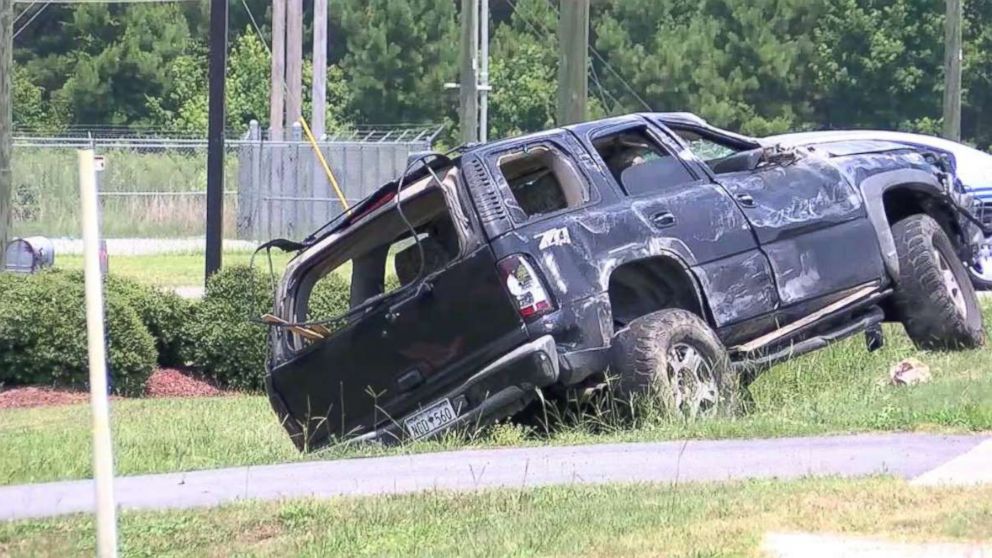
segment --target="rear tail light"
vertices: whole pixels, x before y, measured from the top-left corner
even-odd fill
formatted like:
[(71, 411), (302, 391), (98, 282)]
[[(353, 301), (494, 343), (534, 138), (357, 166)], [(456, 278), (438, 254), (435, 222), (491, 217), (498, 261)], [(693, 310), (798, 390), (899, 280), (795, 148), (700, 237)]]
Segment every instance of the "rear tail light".
[(549, 295), (538, 274), (525, 256), (521, 255), (512, 255), (499, 261), (497, 265), (506, 289), (516, 306), (520, 316), (526, 320), (531, 320), (555, 310), (556, 305)]

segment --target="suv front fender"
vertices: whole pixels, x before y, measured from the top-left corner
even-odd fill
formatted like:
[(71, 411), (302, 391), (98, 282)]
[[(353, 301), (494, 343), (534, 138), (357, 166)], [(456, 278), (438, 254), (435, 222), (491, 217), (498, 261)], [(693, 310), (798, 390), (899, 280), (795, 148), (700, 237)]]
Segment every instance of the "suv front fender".
[(877, 174), (862, 181), (859, 186), (862, 193), (870, 222), (875, 230), (885, 267), (892, 278), (899, 277), (900, 268), (894, 239), (884, 201), (885, 193), (896, 188), (910, 190), (940, 200), (945, 194), (945, 188), (933, 174), (918, 169), (900, 169)]

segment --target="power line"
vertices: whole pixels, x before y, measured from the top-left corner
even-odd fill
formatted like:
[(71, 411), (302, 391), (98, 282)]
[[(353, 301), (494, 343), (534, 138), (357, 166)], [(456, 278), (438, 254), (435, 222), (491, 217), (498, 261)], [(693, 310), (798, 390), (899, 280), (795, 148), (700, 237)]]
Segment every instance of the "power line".
[(598, 51), (590, 45), (590, 49), (593, 55), (597, 57), (604, 65), (623, 85), (637, 101), (641, 103), (642, 106), (650, 112), (654, 110), (651, 107), (616, 70), (612, 66)]
[(14, 33), (13, 38), (14, 39), (30, 25), (50, 4), (49, 2), (46, 2)]
[[(620, 82), (635, 99), (649, 112), (654, 111), (651, 107), (634, 89), (612, 65), (591, 45), (589, 45), (590, 51)], [(521, 19), (534, 34), (539, 37), (541, 34), (536, 27), (523, 12), (518, 10), (514, 0), (506, 0), (515, 14), (519, 15)], [(550, 0), (545, 0), (552, 10), (556, 9), (550, 1)]]

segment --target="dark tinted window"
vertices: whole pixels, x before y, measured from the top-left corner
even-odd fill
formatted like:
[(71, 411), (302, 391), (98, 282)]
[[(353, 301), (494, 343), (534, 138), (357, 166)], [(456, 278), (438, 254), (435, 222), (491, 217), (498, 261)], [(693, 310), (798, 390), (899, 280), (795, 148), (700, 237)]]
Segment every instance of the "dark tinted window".
[(692, 175), (682, 162), (654, 140), (648, 133), (646, 128), (640, 127), (604, 136), (593, 141), (595, 148), (613, 176), (628, 194), (637, 195), (658, 192), (664, 189), (696, 181), (696, 177)]

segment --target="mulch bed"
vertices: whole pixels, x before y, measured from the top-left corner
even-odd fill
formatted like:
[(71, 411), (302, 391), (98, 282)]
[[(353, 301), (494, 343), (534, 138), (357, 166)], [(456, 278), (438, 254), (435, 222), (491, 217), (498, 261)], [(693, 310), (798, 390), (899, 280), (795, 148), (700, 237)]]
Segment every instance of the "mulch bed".
[(0, 409), (37, 407), (75, 404), (87, 402), (89, 397), (89, 392), (54, 388), (29, 386), (4, 389), (0, 392)]
[(224, 395), (224, 392), (211, 382), (186, 371), (170, 368), (156, 370), (150, 377), (146, 385), (146, 397), (199, 397)]
[[(177, 369), (167, 368), (154, 371), (147, 382), (145, 397), (151, 398), (164, 397), (198, 397), (221, 396), (227, 393), (208, 380), (199, 377), (189, 372)], [(9, 388), (0, 388), (0, 409), (37, 407), (78, 404), (88, 402), (90, 392), (76, 389), (29, 386), (20, 386)], [(112, 399), (118, 399), (115, 395)]]

